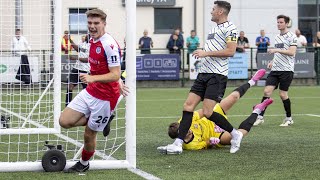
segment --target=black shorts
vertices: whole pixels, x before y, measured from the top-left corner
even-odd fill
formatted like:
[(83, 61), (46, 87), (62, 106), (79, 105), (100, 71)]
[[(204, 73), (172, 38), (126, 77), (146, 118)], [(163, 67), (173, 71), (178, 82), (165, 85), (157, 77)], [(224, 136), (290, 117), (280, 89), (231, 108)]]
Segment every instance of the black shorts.
[(201, 97), (202, 101), (204, 99), (210, 99), (220, 103), (224, 95), (228, 79), (227, 76), (222, 75), (213, 73), (199, 73), (196, 80), (191, 88), (190, 92), (194, 93)]
[(292, 82), (294, 73), (291, 71), (271, 71), (267, 78), (266, 82), (266, 86), (275, 86), (277, 89), (279, 85), (279, 89), (283, 91), (288, 91), (291, 83)]
[(80, 70), (73, 68), (70, 73), (69, 76), (68, 82), (77, 85), (75, 84), (80, 84), (81, 82), (79, 75), (80, 73), (84, 73), (87, 74), (87, 72), (85, 71)]

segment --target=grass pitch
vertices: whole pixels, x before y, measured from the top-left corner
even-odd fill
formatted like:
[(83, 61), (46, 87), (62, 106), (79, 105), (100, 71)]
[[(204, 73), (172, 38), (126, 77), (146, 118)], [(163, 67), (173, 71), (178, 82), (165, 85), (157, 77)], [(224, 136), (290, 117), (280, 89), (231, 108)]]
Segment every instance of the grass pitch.
[[(137, 168), (138, 168), (162, 179), (284, 179), (319, 179), (320, 175), (320, 112), (318, 103), (320, 99), (320, 87), (291, 87), (289, 94), (292, 104), (292, 112), (294, 120), (293, 126), (289, 127), (278, 127), (285, 115), (282, 103), (276, 90), (273, 96), (275, 101), (267, 110), (265, 118), (265, 123), (261, 126), (252, 128), (250, 134), (243, 139), (240, 151), (235, 154), (229, 154), (229, 146), (219, 149), (215, 149), (196, 151), (185, 151), (179, 155), (164, 155), (160, 154), (156, 151), (157, 146), (168, 144), (174, 142), (167, 135), (167, 126), (172, 122), (178, 119), (181, 114), (183, 104), (190, 88), (155, 89), (137, 89)], [(92, 171), (88, 170), (85, 175), (56, 173), (33, 172), (1, 173), (1, 179), (123, 179), (144, 179), (126, 170), (114, 170)], [(228, 114), (230, 122), (236, 127), (251, 113), (253, 105), (259, 103), (262, 96), (263, 88), (259, 87), (254, 87), (238, 102)], [(235, 88), (228, 88), (225, 95), (227, 95)]]

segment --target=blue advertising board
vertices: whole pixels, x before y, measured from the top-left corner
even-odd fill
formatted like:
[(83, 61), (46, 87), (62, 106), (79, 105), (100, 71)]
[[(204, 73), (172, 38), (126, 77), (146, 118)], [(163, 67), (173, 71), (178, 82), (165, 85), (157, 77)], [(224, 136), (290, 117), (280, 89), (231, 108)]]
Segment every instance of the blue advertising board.
[(137, 80), (179, 80), (180, 64), (180, 56), (176, 54), (147, 54), (145, 55), (137, 56), (136, 61), (136, 68)]
[(229, 62), (229, 66), (228, 79), (248, 79), (248, 54), (246, 53), (235, 53), (233, 57), (230, 58)]

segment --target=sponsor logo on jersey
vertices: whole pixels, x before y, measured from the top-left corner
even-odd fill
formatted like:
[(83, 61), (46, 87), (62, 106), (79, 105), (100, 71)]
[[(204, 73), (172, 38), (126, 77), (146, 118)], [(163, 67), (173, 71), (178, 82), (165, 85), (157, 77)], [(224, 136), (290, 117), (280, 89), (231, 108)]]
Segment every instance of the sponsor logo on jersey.
[(284, 43), (278, 43), (280, 44), (275, 44), (275, 47), (278, 48), (284, 48)]
[(114, 45), (112, 44), (110, 46), (112, 50), (114, 47)]
[(89, 62), (89, 63), (94, 64), (100, 64), (100, 62), (99, 61), (94, 59), (90, 57), (88, 58)]
[(97, 47), (96, 49), (96, 53), (99, 54), (101, 53), (101, 47)]

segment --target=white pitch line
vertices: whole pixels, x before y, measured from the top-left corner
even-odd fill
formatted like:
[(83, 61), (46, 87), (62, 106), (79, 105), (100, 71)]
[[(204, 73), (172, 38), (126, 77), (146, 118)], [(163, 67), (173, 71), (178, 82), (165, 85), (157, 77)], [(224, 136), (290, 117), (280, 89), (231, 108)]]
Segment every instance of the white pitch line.
[(312, 114), (306, 114), (307, 116), (318, 117), (320, 118), (320, 115)]
[[(165, 117), (137, 117), (137, 119), (176, 119), (180, 116), (167, 116)], [(305, 115), (311, 116), (320, 117), (320, 115), (310, 114), (292, 114), (292, 116), (307, 116)], [(269, 117), (273, 117), (284, 116), (284, 114), (273, 114), (269, 115), (263, 115)], [(226, 115), (229, 117), (241, 117), (248, 116), (251, 114), (248, 114), (244, 115)]]
[[(147, 99), (145, 100), (137, 100), (137, 102), (155, 102), (170, 101), (184, 101), (187, 99)], [(320, 97), (290, 97), (290, 99), (320, 99)], [(259, 98), (241, 98), (241, 100), (261, 100), (260, 96)]]
[(126, 169), (129, 171), (140, 176), (141, 177), (142, 177), (148, 180), (159, 180), (161, 179), (153, 175), (139, 169), (135, 168), (128, 168), (130, 169)]

